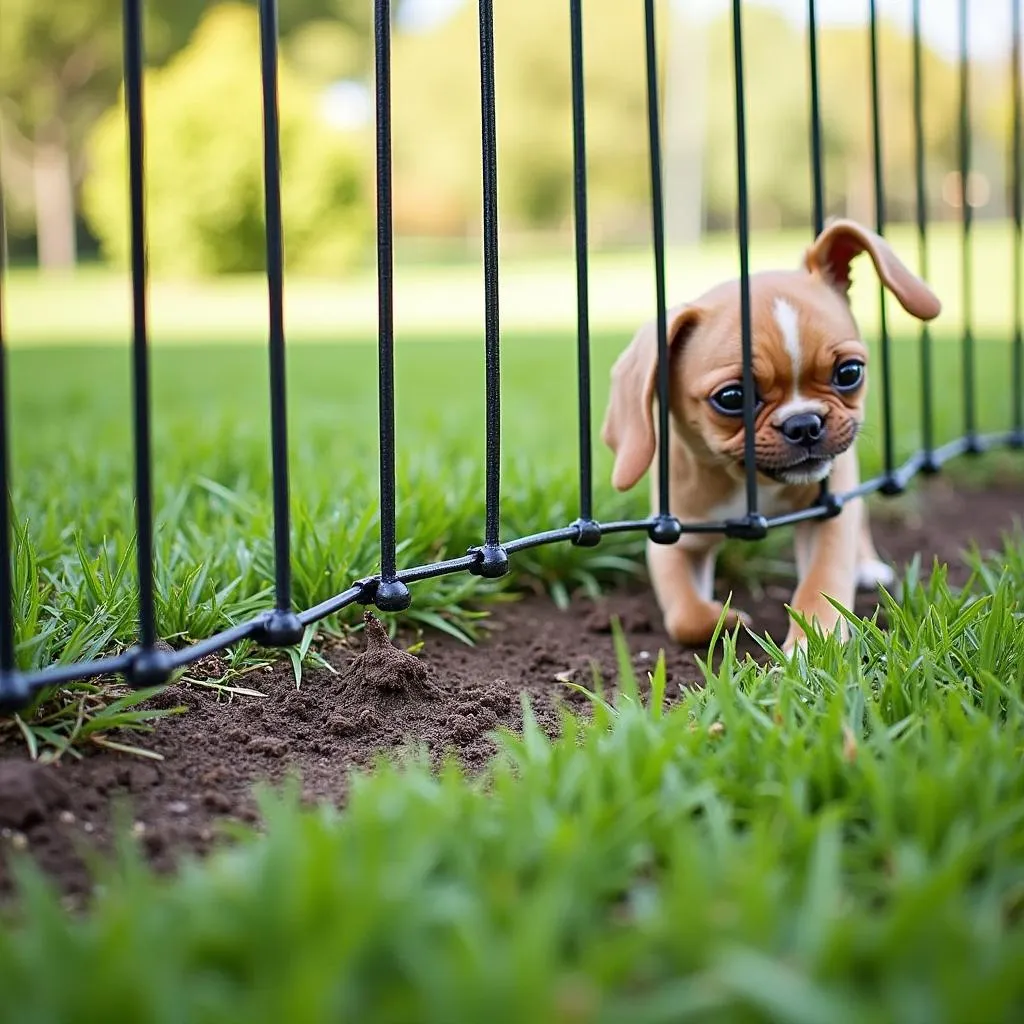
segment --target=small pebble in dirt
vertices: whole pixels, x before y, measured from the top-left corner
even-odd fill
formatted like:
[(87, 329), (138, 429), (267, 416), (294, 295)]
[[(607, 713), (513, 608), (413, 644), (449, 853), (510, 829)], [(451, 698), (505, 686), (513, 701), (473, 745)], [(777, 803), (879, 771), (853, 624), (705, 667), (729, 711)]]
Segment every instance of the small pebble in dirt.
[(174, 801), (168, 804), (168, 811), (173, 814), (178, 815), (185, 815), (188, 811), (188, 804), (183, 801)]
[(28, 846), (28, 838), (23, 832), (14, 832), (10, 838), (10, 843), (13, 848), (17, 850), (25, 850)]
[(146, 824), (142, 821), (134, 821), (132, 828), (132, 834), (138, 837), (145, 834), (146, 830)]
[(75, 815), (69, 810), (60, 811), (59, 819), (62, 824), (69, 825), (74, 824), (75, 820)]

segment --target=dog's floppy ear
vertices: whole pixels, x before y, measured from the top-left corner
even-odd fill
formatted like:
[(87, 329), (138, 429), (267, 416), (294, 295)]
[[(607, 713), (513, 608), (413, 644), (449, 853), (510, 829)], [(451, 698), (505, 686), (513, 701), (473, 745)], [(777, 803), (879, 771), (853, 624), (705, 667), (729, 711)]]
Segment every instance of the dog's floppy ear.
[[(609, 401), (602, 430), (602, 439), (615, 454), (611, 483), (619, 491), (628, 490), (638, 482), (650, 465), (655, 455), (656, 443), (653, 409), (658, 361), (656, 321), (651, 321), (642, 326), (635, 334), (630, 344), (612, 367)], [(667, 317), (667, 338), (670, 351), (699, 321), (701, 314), (695, 307), (683, 305), (669, 310)]]
[(883, 283), (895, 296), (906, 311), (921, 320), (933, 320), (941, 311), (941, 303), (925, 282), (908, 269), (882, 237), (851, 220), (837, 218), (826, 226), (806, 253), (804, 261), (807, 270), (822, 277), (843, 294), (847, 294), (851, 285), (850, 265), (857, 256), (864, 252), (869, 254), (879, 277)]

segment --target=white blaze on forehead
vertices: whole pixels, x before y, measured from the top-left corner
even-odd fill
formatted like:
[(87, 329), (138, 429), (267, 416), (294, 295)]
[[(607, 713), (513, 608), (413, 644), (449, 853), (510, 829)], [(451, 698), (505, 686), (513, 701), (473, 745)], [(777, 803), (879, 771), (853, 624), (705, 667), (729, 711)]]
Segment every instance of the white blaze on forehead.
[(802, 357), (798, 321), (798, 314), (794, 306), (784, 299), (776, 298), (773, 309), (774, 317), (782, 335), (786, 352), (791, 361), (794, 396), (796, 395), (802, 368)]
[(793, 415), (809, 412), (815, 412), (824, 415), (825, 409), (822, 402), (805, 398), (801, 393), (799, 387), (803, 361), (797, 309), (788, 301), (780, 297), (775, 300), (773, 307), (773, 314), (782, 336), (785, 350), (790, 360), (792, 372), (792, 388), (789, 400), (778, 407), (775, 413), (775, 421), (780, 422)]

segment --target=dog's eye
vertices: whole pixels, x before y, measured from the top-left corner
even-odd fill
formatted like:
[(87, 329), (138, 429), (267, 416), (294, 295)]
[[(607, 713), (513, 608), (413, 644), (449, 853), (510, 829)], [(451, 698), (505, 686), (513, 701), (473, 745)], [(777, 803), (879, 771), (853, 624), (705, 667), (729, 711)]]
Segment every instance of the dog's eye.
[(711, 396), (709, 400), (713, 408), (718, 412), (727, 416), (739, 416), (743, 414), (744, 404), (743, 390), (742, 386), (734, 384), (722, 388)]
[(864, 377), (864, 364), (858, 360), (847, 360), (835, 368), (832, 382), (837, 391), (850, 392), (855, 390), (862, 384)]

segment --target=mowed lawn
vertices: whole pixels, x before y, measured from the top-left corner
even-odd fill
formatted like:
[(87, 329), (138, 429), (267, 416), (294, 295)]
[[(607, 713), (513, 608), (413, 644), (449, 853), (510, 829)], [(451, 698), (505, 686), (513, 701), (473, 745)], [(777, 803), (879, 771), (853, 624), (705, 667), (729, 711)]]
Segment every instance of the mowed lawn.
[[(384, 1022), (666, 1024), (682, 1021), (830, 1024), (1017, 1022), (1024, 1014), (1024, 776), (1019, 767), (1024, 734), (1024, 545), (1019, 535), (982, 562), (964, 591), (913, 576), (887, 608), (890, 630), (856, 620), (851, 644), (813, 637), (808, 660), (740, 661), (730, 640), (705, 685), (665, 708), (663, 662), (638, 682), (624, 648), (617, 696), (594, 699), (593, 716), (565, 716), (561, 737), (547, 738), (526, 713), (522, 735), (502, 735), (499, 756), (475, 778), (414, 759), (355, 776), (346, 809), (302, 807), (294, 791), (264, 796), (265, 821), (232, 849), (159, 880), (130, 851), (103, 869), (93, 905), (73, 916), (24, 862), (20, 903), (0, 920), (0, 972), (6, 1021)], [(20, 657), (26, 667), (108, 649), (133, 638), (128, 352), (119, 329), (89, 346), (89, 324), (20, 343), (15, 305), (11, 361)], [(195, 330), (153, 350), (160, 630), (174, 638), (201, 636), (268, 603), (271, 577), (266, 352)], [(375, 566), (376, 386), (371, 324), (360, 338), (292, 347), (289, 357), (296, 600), (309, 604)], [(478, 539), (482, 519), (483, 369), (479, 334), (404, 333), (397, 348), (400, 524), (403, 563), (458, 553)], [(534, 331), (511, 327), (504, 336), (505, 536), (566, 522), (576, 515), (575, 362), (572, 325), (548, 323)], [(637, 541), (618, 537), (589, 552), (556, 546), (515, 557), (514, 565), (564, 594), (637, 565)], [(997, 430), (1008, 425), (1010, 347), (1004, 321), (978, 333), (979, 425)], [(895, 410), (901, 453), (918, 443), (917, 332), (894, 316)], [(425, 623), (468, 630), (467, 599), (485, 591), (462, 577), (417, 585), (414, 611)], [(936, 333), (936, 408), (942, 440), (960, 433), (960, 354), (954, 326)], [(602, 416), (609, 366), (630, 332), (600, 321), (595, 332), (594, 423)], [(607, 455), (596, 442), (598, 511), (603, 517), (644, 510), (644, 491), (623, 498), (610, 492)], [(864, 470), (878, 469), (877, 387)], [(868, 272), (860, 274), (859, 305), (877, 302)]]
[[(65, 283), (13, 275), (6, 292), (18, 568), (20, 658), (26, 668), (112, 649), (134, 638), (132, 570), (116, 575), (132, 545), (130, 374), (125, 281), (110, 272), (87, 271)], [(267, 364), (262, 285), (252, 280), (203, 285), (197, 303), (154, 284), (153, 398), (158, 600), (161, 633), (174, 641), (199, 638), (268, 606), (272, 575)], [(346, 588), (354, 578), (376, 571), (377, 365), (372, 322), (345, 339), (330, 341), (336, 322), (327, 308), (313, 316), (303, 297), (328, 287), (299, 282), (286, 293), (293, 316), (288, 372), (295, 602), (306, 607)], [(461, 554), (480, 539), (483, 516), (484, 394), (483, 342), (470, 268), (417, 268), (409, 279), (424, 295), (435, 277), (462, 291), (433, 321), (399, 329), (396, 360), (400, 564), (408, 565)], [(504, 304), (502, 344), (503, 536), (509, 538), (570, 522), (578, 512), (578, 423), (575, 330), (553, 310), (520, 298)], [(625, 311), (647, 318), (654, 306), (635, 299), (651, 270), (637, 255), (621, 259), (637, 285), (594, 287), (592, 420), (597, 514), (606, 519), (646, 513), (646, 488), (621, 496), (609, 487), (610, 456), (598, 438), (611, 365), (635, 328)], [(981, 430), (1005, 430), (1010, 423), (1009, 295), (996, 318), (998, 229), (989, 227), (975, 246), (991, 258), (977, 267), (978, 288), (989, 289), (994, 300), (978, 312), (976, 403)], [(591, 552), (560, 545), (518, 556), (514, 567), (545, 582), (559, 600), (639, 565), (640, 538), (617, 536)], [(904, 457), (920, 445), (919, 327), (890, 300), (897, 455)], [(938, 442), (962, 433), (962, 355), (955, 315), (947, 311), (933, 327)], [(461, 576), (417, 585), (413, 615), (433, 624), (466, 630), (465, 601), (492, 588)], [(876, 346), (870, 420), (862, 445), (864, 473), (877, 472), (881, 448), (880, 365)], [(869, 265), (864, 260), (853, 290), (855, 311), (871, 339), (879, 292)], [(762, 242), (755, 265), (801, 250), (798, 235)], [(702, 275), (732, 273), (727, 242), (712, 239)], [(570, 262), (551, 271), (559, 293), (575, 309)], [(611, 293), (628, 298), (616, 316), (601, 311)], [(511, 264), (512, 295), (527, 269)], [(615, 263), (595, 260), (596, 280)], [(116, 578), (116, 594), (92, 583)], [(532, 316), (542, 325), (534, 331), (523, 326)], [(407, 281), (399, 274), (398, 306)], [(543, 266), (528, 271), (543, 280)]]
[[(6, 299), (7, 332), (16, 345), (117, 344), (128, 338), (130, 319), (126, 274), (86, 268), (59, 285), (26, 272), (13, 271)], [(483, 281), (478, 247), (442, 259), (397, 240), (395, 266), (395, 323), (399, 338), (474, 338), (483, 320)], [(158, 342), (254, 342), (266, 337), (266, 286), (259, 275), (209, 281), (153, 281), (151, 291), (151, 333)], [(500, 267), (501, 318), (505, 329), (519, 333), (573, 330), (576, 320), (576, 276), (570, 243), (549, 244), (542, 252), (502, 251)], [(286, 312), (288, 335), (294, 341), (363, 341), (377, 332), (377, 295), (375, 265), (371, 258), (363, 268), (323, 280), (290, 279), (287, 283)], [(590, 306), (592, 321), (600, 329), (627, 333), (655, 310), (653, 259), (647, 247), (624, 251), (598, 251), (590, 255)], [(975, 326), (981, 335), (993, 336), (1005, 330), (1011, 312), (1013, 237), (1009, 222), (976, 223), (970, 248)], [(665, 262), (669, 304), (691, 299), (707, 288), (738, 273), (738, 250), (734, 234), (710, 234), (698, 246), (670, 248)], [(958, 224), (948, 221), (931, 227), (928, 244), (929, 281), (945, 305), (935, 329), (944, 334), (959, 333), (963, 305), (961, 236)], [(752, 271), (797, 266), (810, 239), (806, 231), (753, 232), (750, 254)], [(870, 332), (877, 326), (878, 310), (873, 295), (875, 278), (866, 255), (855, 264), (855, 293), (862, 328)], [(917, 269), (918, 249), (914, 229), (903, 224), (890, 227), (886, 238), (909, 267)]]

